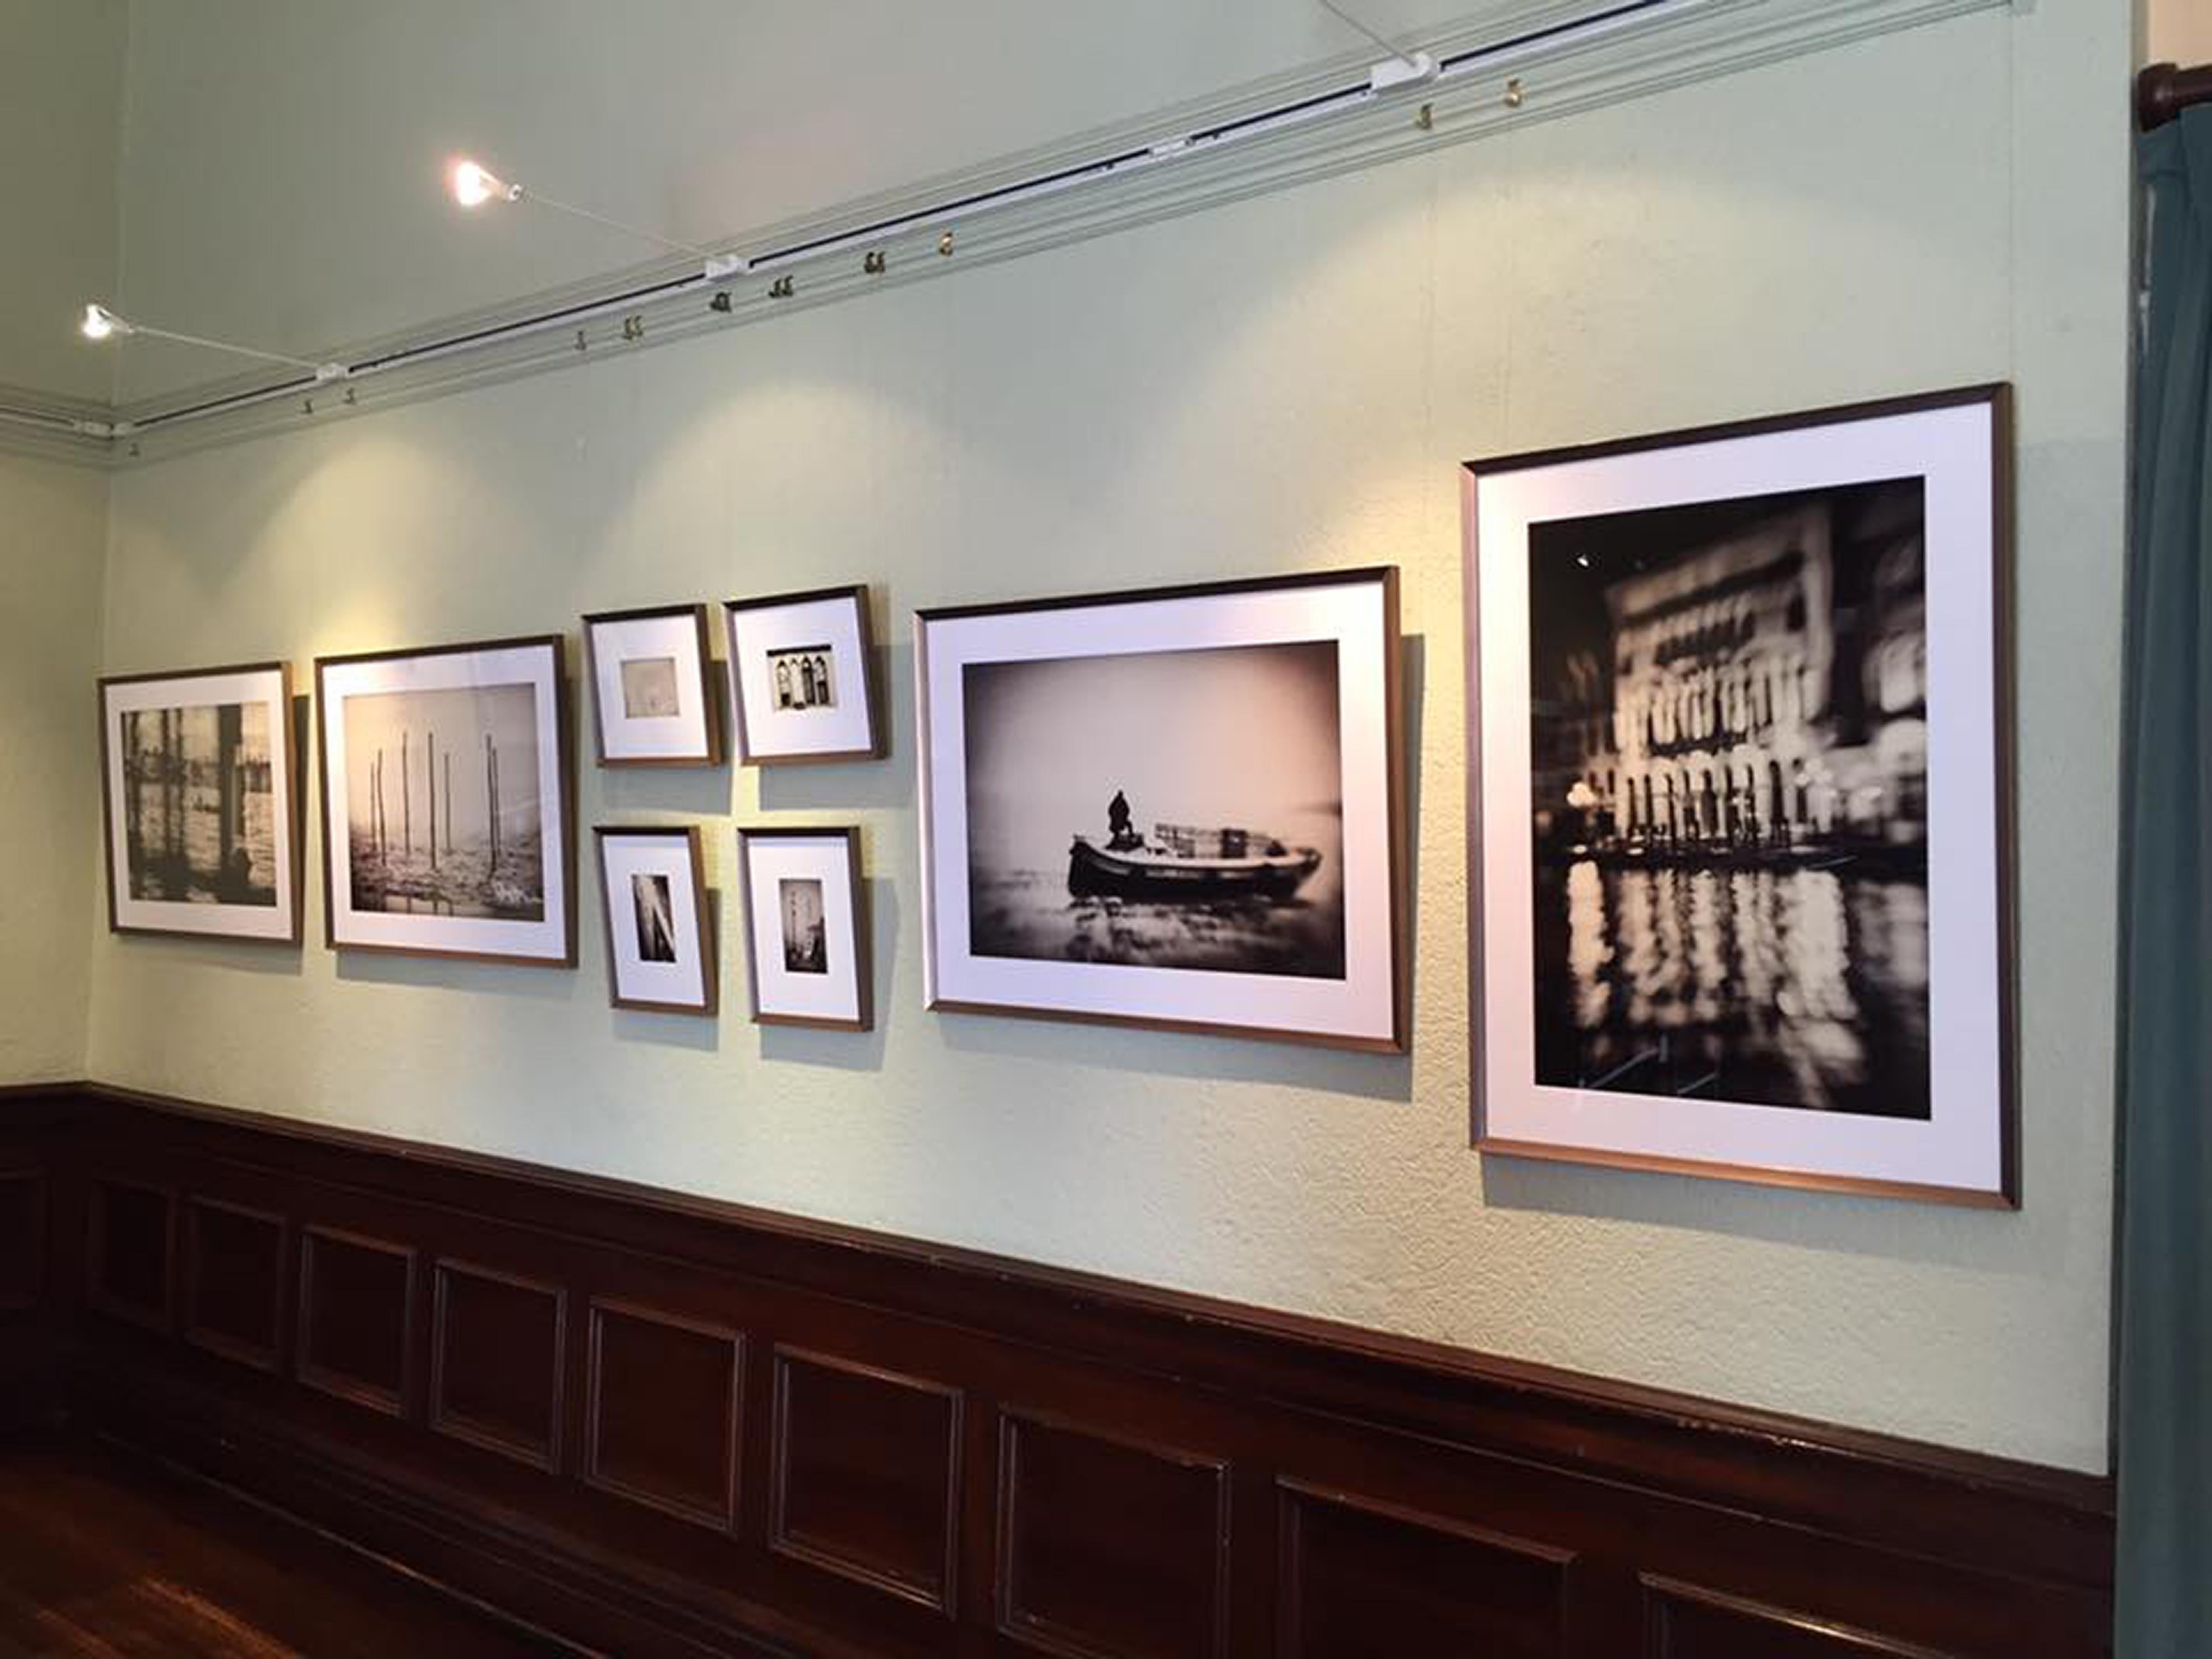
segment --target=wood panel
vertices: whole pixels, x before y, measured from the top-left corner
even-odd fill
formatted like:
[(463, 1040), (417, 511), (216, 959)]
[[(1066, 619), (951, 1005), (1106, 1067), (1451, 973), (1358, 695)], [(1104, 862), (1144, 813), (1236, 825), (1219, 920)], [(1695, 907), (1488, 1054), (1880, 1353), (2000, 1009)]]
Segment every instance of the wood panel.
[(281, 1370), (287, 1229), (282, 1215), (196, 1195), (185, 1205), (185, 1335), (192, 1344), (264, 1370)]
[(953, 1610), (962, 1395), (959, 1391), (926, 1380), (820, 1354), (779, 1346), (775, 1352), (769, 1547), (784, 1555), (949, 1613)]
[(1939, 1650), (1887, 1638), (1874, 1632), (1666, 1579), (1647, 1577), (1644, 1580), (1647, 1659), (1955, 1659)]
[[(703, 1651), (934, 1659), (1036, 1650), (1080, 1659), (1474, 1652), (1584, 1659), (1884, 1655), (1906, 1659), (2098, 1659), (2110, 1650), (2112, 1526), (2110, 1482), (1674, 1395), (1279, 1314), (451, 1152), (88, 1089), (0, 1115), (0, 1170), (45, 1170), (48, 1301), (0, 1339), (0, 1396), (13, 1367), (18, 1423), (61, 1402), (105, 1435), (137, 1443), (604, 1651), (695, 1659)], [(289, 1246), (274, 1376), (200, 1358), (191, 1346), (215, 1330), (259, 1346), (270, 1337), (270, 1228)], [(144, 1321), (81, 1316), (78, 1288), (142, 1311)], [(588, 1340), (563, 1340), (562, 1304), (581, 1297)], [(490, 1429), (507, 1457), (455, 1439), (455, 1428)], [(177, 1328), (154, 1314), (173, 1280)]]
[(1481, 1653), (1487, 1659), (1558, 1659), (1565, 1641), (1569, 1552), (1498, 1534), (1421, 1511), (1285, 1481), (1280, 1484), (1280, 1611), (1277, 1651), (1286, 1659), (1358, 1659), (1382, 1651), (1406, 1659)]
[(46, 1176), (41, 1169), (0, 1168), (0, 1311), (12, 1311), (36, 1305), (43, 1297), (46, 1267)]
[(89, 1188), (86, 1300), (104, 1314), (163, 1332), (171, 1326), (173, 1305), (172, 1245), (175, 1194), (165, 1188), (111, 1176), (95, 1176)]
[(311, 1225), (303, 1229), (300, 1273), (299, 1379), (311, 1387), (392, 1416), (405, 1414), (414, 1344), (416, 1251), (408, 1246), (337, 1229)]
[(600, 1489), (722, 1531), (735, 1524), (744, 1351), (744, 1337), (733, 1329), (610, 1298), (594, 1298), (591, 1305), (584, 1479)]
[(551, 1472), (559, 1467), (565, 1368), (566, 1297), (560, 1286), (475, 1264), (442, 1259), (435, 1264), (429, 1418), (434, 1430)]
[(1221, 1461), (1041, 1416), (1009, 1413), (1001, 1416), (999, 1583), (1000, 1630), (1027, 1644), (1073, 1659), (1212, 1659), (1228, 1647), (1230, 1518), (1228, 1468)]

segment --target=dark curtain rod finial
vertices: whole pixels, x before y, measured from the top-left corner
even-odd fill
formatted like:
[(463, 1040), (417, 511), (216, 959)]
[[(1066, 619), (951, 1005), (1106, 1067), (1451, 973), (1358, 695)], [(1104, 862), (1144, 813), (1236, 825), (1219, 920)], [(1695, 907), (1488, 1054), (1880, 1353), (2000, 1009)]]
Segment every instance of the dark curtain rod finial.
[(2185, 107), (2212, 100), (2212, 64), (2184, 69), (2172, 62), (2152, 64), (2141, 70), (2136, 82), (2136, 107), (2140, 130), (2148, 132), (2176, 118)]

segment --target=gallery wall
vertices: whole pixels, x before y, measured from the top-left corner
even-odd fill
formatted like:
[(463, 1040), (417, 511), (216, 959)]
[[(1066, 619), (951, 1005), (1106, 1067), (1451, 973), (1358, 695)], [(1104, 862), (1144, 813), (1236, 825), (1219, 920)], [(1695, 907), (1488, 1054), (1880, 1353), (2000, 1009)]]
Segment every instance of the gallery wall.
[(83, 925), (95, 901), (100, 775), (88, 732), (97, 732), (88, 665), (98, 661), (101, 580), (106, 529), (106, 478), (98, 471), (0, 454), (0, 782), (7, 804), (0, 817), (0, 1082), (27, 1082), (83, 1077), (90, 945)]
[[(576, 973), (98, 936), (94, 949), (88, 1068), (100, 1080), (476, 1148), (1355, 1322), (1629, 1379), (2083, 1469), (2105, 1467), (2112, 1151), (2112, 910), (2127, 308), (2129, 19), (2100, 0), (1993, 9), (1042, 254), (524, 381), (123, 471), (113, 482), (104, 662), (113, 672), (395, 647), (572, 627), (581, 611), (872, 580), (890, 655), (891, 759), (777, 773), (581, 774), (581, 822), (705, 820), (715, 885), (733, 889), (731, 822), (860, 822), (872, 885), (881, 1021), (862, 1037), (610, 1011), (595, 918)], [(1996, 378), (2019, 387), (2020, 915), (2025, 1208), (1982, 1212), (1486, 1159), (1471, 1152), (1458, 476), (1463, 458)], [(908, 614), (918, 606), (1382, 562), (1404, 568), (1417, 887), (1416, 1030), (1407, 1059), (922, 1012)], [(204, 284), (258, 264), (211, 229), (161, 256)], [(131, 200), (195, 188), (134, 149)], [(416, 164), (404, 87), (387, 118), (396, 167)], [(741, 988), (735, 911), (724, 908), (724, 975)], [(313, 164), (238, 153), (238, 178)], [(439, 240), (425, 280), (469, 253), (457, 235)]]

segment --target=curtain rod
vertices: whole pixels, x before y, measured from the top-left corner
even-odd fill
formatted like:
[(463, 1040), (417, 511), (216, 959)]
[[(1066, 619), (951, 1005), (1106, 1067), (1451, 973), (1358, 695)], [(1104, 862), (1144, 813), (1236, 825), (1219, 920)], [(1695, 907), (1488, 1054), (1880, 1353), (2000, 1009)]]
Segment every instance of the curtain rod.
[(2212, 101), (2212, 64), (2185, 69), (2169, 61), (2151, 65), (2142, 70), (2136, 79), (2136, 104), (2139, 127), (2147, 132), (2175, 119), (2185, 107)]

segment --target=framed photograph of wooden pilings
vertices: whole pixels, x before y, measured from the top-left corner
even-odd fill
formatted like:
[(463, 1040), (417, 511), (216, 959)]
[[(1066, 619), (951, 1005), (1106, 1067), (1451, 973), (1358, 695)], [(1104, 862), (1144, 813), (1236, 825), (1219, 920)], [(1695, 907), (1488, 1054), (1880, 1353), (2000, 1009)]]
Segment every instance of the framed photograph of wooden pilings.
[(119, 933), (174, 933), (297, 945), (301, 937), (300, 809), (289, 667), (279, 662), (186, 672), (112, 676), (99, 681), (106, 852), (111, 930)]
[(820, 763), (881, 758), (886, 749), (878, 720), (873, 644), (865, 585), (725, 603), (737, 757), (744, 764)]
[(872, 1028), (872, 981), (868, 918), (857, 827), (773, 827), (740, 828), (738, 837), (747, 915), (747, 955), (750, 968), (753, 1018), (757, 1023), (859, 1031)]
[(1999, 385), (1468, 465), (1464, 473), (1468, 672), (1474, 1139), (1486, 1152), (1992, 1206), (2017, 1204), (2013, 1003), (2008, 390)]
[(1380, 1052), (1402, 1050), (1407, 1036), (1397, 572), (1374, 569), (920, 612), (915, 636), (927, 1006), (1318, 1042)]
[(589, 679), (592, 684), (598, 763), (603, 768), (718, 766), (721, 759), (720, 698), (714, 695), (707, 607), (702, 605), (682, 605), (591, 615), (582, 618)]
[(573, 781), (564, 639), (556, 635), (318, 659), (316, 669), (328, 941), (331, 946), (572, 967), (576, 963)]
[(717, 1011), (717, 950), (699, 830), (696, 826), (596, 828), (608, 945), (611, 1000), (618, 1008), (712, 1016)]

